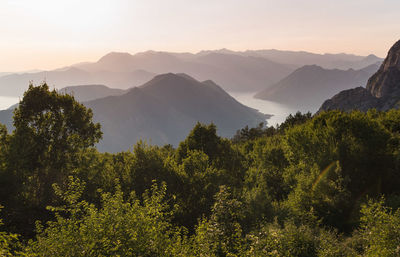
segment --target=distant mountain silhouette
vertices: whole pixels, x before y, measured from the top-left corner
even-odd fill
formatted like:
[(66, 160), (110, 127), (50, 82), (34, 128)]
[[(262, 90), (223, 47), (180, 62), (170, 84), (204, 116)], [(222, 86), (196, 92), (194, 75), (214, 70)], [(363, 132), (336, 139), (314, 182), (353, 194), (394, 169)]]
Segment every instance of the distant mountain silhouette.
[(12, 72), (0, 72), (0, 77), (8, 75), (13, 74)]
[(351, 68), (354, 69), (359, 69), (384, 60), (372, 54), (368, 56), (359, 56), (351, 54), (318, 54), (302, 51), (285, 51), (272, 49), (268, 50), (250, 50), (239, 52), (232, 51), (227, 49), (219, 49), (221, 50), (209, 51), (203, 51), (198, 54), (201, 55), (205, 55), (213, 52), (216, 53), (233, 54), (245, 56), (264, 57), (274, 62), (292, 65), (294, 67), (300, 67), (306, 65), (317, 65), (327, 69), (339, 69), (346, 70)]
[(264, 121), (266, 116), (253, 109), (243, 105), (238, 102), (212, 81), (199, 82), (187, 75), (167, 73), (167, 74), (159, 75), (143, 85), (130, 90), (125, 94), (118, 96), (112, 96), (83, 103), (88, 107), (92, 108), (95, 120), (101, 122), (104, 136), (98, 147), (101, 151), (118, 151), (127, 149), (140, 139), (147, 140), (154, 144), (171, 144), (176, 145), (185, 138), (192, 127), (198, 122), (208, 123), (212, 122), (216, 124), (220, 135), (230, 137), (239, 129), (247, 125), (252, 126)]
[(255, 95), (256, 98), (273, 101), (308, 110), (313, 112), (317, 110), (321, 104), (326, 98), (346, 89), (352, 88), (357, 86), (364, 85), (372, 74), (378, 70), (379, 66), (378, 64), (374, 64), (360, 70), (355, 70), (351, 69), (347, 70), (340, 70), (336, 69), (332, 70), (325, 69), (319, 66), (313, 65), (301, 67), (285, 78), (276, 84)]
[(293, 69), (290, 65), (286, 65), (273, 62), (265, 58), (244, 56), (232, 54), (211, 53), (203, 55), (196, 55), (187, 53), (180, 54), (163, 52), (147, 51), (149, 52), (140, 53), (133, 55), (126, 53), (110, 53), (101, 58), (98, 62), (81, 65), (80, 68), (90, 72), (103, 70), (120, 71), (143, 69), (155, 73), (166, 73), (170, 72), (177, 73), (185, 73), (199, 80), (211, 79), (221, 86), (226, 90), (237, 91), (255, 91), (277, 81), (290, 73)]
[(34, 73), (13, 74), (0, 77), (0, 95), (5, 96), (22, 96), (23, 92), (27, 90), (30, 81), (36, 84), (46, 81), (49, 86), (56, 85), (58, 89), (69, 86), (74, 85), (103, 84), (115, 88), (120, 88), (125, 89), (140, 85), (153, 78), (156, 74), (142, 70), (135, 70), (128, 72), (102, 71), (101, 70), (93, 72), (86, 71), (80, 68), (70, 67), (65, 68), (52, 71), (45, 71)]
[(80, 102), (83, 102), (97, 99), (115, 95), (121, 95), (127, 92), (125, 90), (113, 88), (110, 88), (106, 86), (102, 85), (81, 85), (79, 86), (71, 86), (60, 89), (59, 92), (60, 92), (72, 95)]
[[(100, 151), (115, 152), (125, 150), (134, 145), (137, 141), (142, 139), (158, 145), (169, 144), (176, 145), (187, 136), (189, 132), (197, 122), (212, 123), (216, 124), (220, 135), (230, 137), (239, 129), (247, 125), (254, 126), (265, 121), (268, 116), (261, 113), (238, 102), (228, 94), (219, 86), (211, 80), (200, 82), (185, 74), (174, 74), (170, 73), (157, 76), (141, 86), (124, 91), (112, 89), (99, 85), (70, 87), (60, 90), (67, 93), (73, 92), (74, 97), (79, 100), (97, 97), (103, 94), (108, 96), (82, 103), (93, 110), (95, 121), (102, 123), (103, 139), (97, 146)], [(12, 114), (14, 107), (0, 112), (0, 123), (6, 124), (9, 130), (12, 130)]]
[(400, 106), (400, 40), (391, 47), (385, 60), (378, 70), (368, 81), (366, 88), (360, 87), (343, 91), (339, 93), (330, 99), (326, 100), (321, 107), (320, 111), (337, 109), (345, 111), (349, 111), (355, 109), (363, 111), (373, 108), (384, 111), (394, 108), (399, 110)]
[(0, 76), (0, 95), (7, 96), (21, 96), (27, 88), (28, 82), (32, 81), (37, 84), (47, 80), (49, 85), (56, 85), (58, 89), (64, 87), (74, 85), (101, 84), (113, 88), (125, 89), (143, 84), (157, 74), (168, 73), (185, 73), (201, 81), (211, 79), (227, 91), (258, 92), (276, 83), (298, 68), (305, 65), (318, 65), (325, 68), (358, 69), (383, 60), (373, 55), (367, 56), (360, 56), (344, 54), (326, 54), (322, 55), (305, 52), (270, 50), (251, 50), (240, 52), (224, 49), (212, 51), (202, 51), (196, 54), (186, 53), (176, 53), (149, 51), (135, 54), (112, 52), (102, 57), (96, 62), (83, 62), (51, 71), (17, 73)]

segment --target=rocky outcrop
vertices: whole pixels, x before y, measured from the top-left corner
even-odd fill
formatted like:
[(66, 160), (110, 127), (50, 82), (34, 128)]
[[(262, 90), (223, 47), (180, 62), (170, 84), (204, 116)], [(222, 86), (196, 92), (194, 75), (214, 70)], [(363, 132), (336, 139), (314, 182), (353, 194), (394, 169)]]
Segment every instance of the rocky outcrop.
[(377, 105), (379, 100), (375, 97), (371, 95), (369, 91), (362, 87), (356, 87), (358, 88), (350, 89), (342, 91), (330, 99), (326, 100), (321, 107), (320, 110), (324, 110), (326, 111), (338, 109), (345, 111), (350, 111), (356, 109), (362, 111), (366, 111), (371, 108), (373, 108)]
[(377, 72), (368, 80), (366, 88), (361, 87), (343, 91), (339, 93), (330, 99), (324, 102), (319, 111), (330, 110), (341, 110), (345, 111), (356, 110), (367, 111), (368, 109), (375, 108), (384, 111), (391, 109), (399, 109), (400, 105), (400, 40), (391, 47), (385, 60)]

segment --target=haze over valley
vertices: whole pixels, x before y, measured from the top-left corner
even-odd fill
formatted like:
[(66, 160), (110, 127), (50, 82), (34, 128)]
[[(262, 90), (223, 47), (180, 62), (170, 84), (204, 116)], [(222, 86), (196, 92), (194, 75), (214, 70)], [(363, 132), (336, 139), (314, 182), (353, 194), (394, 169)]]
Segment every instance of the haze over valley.
[[(373, 55), (361, 56), (346, 54), (317, 54), (305, 52), (270, 50), (249, 50), (244, 52), (222, 49), (220, 50), (204, 50), (195, 54), (149, 51), (135, 54), (112, 52), (105, 55), (95, 62), (83, 62), (54, 70), (0, 75), (0, 94), (7, 99), (4, 103), (10, 105), (16, 103), (30, 83), (38, 85), (44, 81), (51, 87), (62, 93), (70, 94), (93, 110), (95, 120), (100, 121), (103, 127), (104, 136), (97, 149), (104, 151), (114, 151), (126, 150), (138, 141), (143, 140), (159, 145), (168, 144), (177, 145), (197, 122), (214, 122), (219, 127), (218, 134), (227, 137), (232, 137), (238, 129), (248, 126), (255, 126), (262, 122), (274, 126), (284, 121), (288, 115), (298, 112), (316, 112), (323, 101), (342, 90), (365, 84), (367, 80), (378, 68), (383, 59)], [(12, 108), (0, 112), (0, 121), (12, 130)], [(211, 93), (197, 93), (193, 83), (202, 88), (213, 86), (219, 89)], [(157, 90), (152, 90), (149, 95), (147, 84), (153, 84), (157, 81)], [(200, 105), (192, 106), (197, 100)], [(160, 76), (168, 79), (160, 80)], [(198, 81), (207, 81), (202, 84)]]
[(0, 0), (0, 206), (0, 257), (93, 257), (97, 256), (188, 257), (399, 257), (400, 250), (400, 0), (245, 0), (209, 0), (195, 1), (173, 0)]

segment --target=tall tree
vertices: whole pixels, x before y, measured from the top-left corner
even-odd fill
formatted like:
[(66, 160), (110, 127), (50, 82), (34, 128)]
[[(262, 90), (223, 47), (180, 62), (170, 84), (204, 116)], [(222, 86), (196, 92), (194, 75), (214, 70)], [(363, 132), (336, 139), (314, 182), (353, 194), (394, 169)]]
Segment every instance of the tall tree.
[[(15, 129), (10, 137), (10, 141), (8, 161), (8, 168), (16, 179), (14, 188), (18, 188), (18, 192), (14, 192), (18, 199), (24, 202), (23, 206), (41, 209), (54, 202), (55, 197), (52, 187), (53, 182), (61, 185), (66, 182), (66, 178), (78, 165), (76, 156), (86, 149), (93, 146), (101, 137), (100, 124), (92, 122), (92, 111), (76, 101), (72, 95), (61, 94), (54, 90), (50, 91), (47, 83), (37, 86), (30, 85), (19, 105), (14, 112), (14, 125)], [(15, 201), (21, 205), (21, 201)]]

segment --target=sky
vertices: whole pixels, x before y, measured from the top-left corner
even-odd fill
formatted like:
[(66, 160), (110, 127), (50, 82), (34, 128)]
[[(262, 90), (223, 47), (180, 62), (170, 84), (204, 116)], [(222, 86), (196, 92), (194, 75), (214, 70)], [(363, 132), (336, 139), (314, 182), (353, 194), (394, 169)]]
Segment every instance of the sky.
[(114, 51), (134, 53), (149, 50), (183, 52), (196, 52), (202, 50), (226, 48), (234, 50), (259, 49), (272, 49), (304, 51), (319, 53), (351, 53), (361, 55), (375, 54), (383, 58), (391, 45), (400, 39), (400, 0), (140, 0), (0, 0), (0, 72), (23, 71), (35, 69), (53, 69), (85, 61), (95, 61), (109, 52)]

